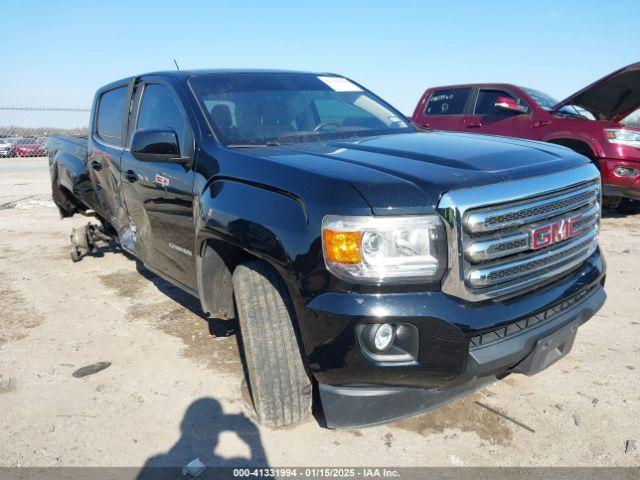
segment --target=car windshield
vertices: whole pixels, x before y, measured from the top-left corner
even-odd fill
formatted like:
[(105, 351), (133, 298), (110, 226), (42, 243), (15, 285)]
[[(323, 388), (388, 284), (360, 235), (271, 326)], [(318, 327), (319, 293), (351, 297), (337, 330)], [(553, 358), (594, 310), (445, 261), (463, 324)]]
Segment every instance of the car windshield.
[(21, 139), (17, 141), (17, 144), (24, 145), (31, 145), (36, 143), (35, 140), (36, 139)]
[(230, 73), (226, 74), (199, 75), (191, 78), (191, 84), (217, 135), (230, 147), (289, 144), (319, 141), (351, 137), (410, 132), (414, 130), (404, 116), (380, 99), (342, 76), (283, 73)]
[(537, 105), (546, 110), (551, 110), (558, 102), (556, 99), (545, 93), (537, 90), (523, 87), (522, 88), (523, 91), (528, 94)]
[(622, 123), (627, 126), (631, 127), (640, 128), (640, 108), (639, 108), (624, 118), (621, 122)]

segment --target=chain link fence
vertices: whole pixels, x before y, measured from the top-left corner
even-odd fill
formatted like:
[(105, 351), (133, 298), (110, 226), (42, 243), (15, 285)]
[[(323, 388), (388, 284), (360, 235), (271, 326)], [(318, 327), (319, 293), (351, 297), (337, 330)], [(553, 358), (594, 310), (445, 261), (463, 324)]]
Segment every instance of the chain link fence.
[(9, 208), (25, 201), (40, 201), (50, 198), (50, 184), (48, 166), (45, 149), (47, 138), (52, 135), (86, 136), (88, 131), (90, 109), (80, 108), (63, 108), (0, 106), (0, 209)]

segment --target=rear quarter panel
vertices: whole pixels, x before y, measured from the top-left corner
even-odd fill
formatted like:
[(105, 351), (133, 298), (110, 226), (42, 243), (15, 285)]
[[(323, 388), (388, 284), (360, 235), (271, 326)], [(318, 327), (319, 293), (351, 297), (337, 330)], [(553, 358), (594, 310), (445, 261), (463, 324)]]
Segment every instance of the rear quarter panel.
[(61, 187), (68, 192), (77, 200), (88, 208), (93, 209), (96, 202), (95, 194), (86, 167), (86, 157), (87, 153), (86, 142), (81, 139), (60, 137), (53, 137), (47, 142), (46, 149), (48, 155), (51, 179), (53, 188), (57, 187)]

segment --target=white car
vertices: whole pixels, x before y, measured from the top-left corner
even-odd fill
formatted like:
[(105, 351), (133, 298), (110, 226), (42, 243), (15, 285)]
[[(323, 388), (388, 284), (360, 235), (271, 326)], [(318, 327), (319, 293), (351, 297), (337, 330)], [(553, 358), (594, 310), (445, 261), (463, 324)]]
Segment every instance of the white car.
[(0, 157), (7, 157), (12, 156), (13, 152), (13, 143), (11, 143), (10, 139), (6, 138), (0, 138)]

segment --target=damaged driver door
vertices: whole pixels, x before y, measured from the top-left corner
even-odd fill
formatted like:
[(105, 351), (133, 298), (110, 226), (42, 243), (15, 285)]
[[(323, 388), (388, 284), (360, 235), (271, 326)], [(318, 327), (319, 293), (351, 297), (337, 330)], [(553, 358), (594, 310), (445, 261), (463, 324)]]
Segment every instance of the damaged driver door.
[(154, 81), (137, 83), (129, 125), (128, 146), (135, 131), (147, 129), (170, 129), (176, 133), (180, 161), (175, 163), (171, 161), (159, 162), (135, 159), (129, 147), (125, 149), (122, 158), (122, 190), (128, 213), (133, 240), (131, 249), (149, 268), (163, 276), (168, 277), (191, 290), (195, 290), (195, 258), (194, 254), (195, 232), (193, 217), (193, 196), (194, 174), (192, 167), (194, 158), (193, 133), (181, 102), (169, 85)]

